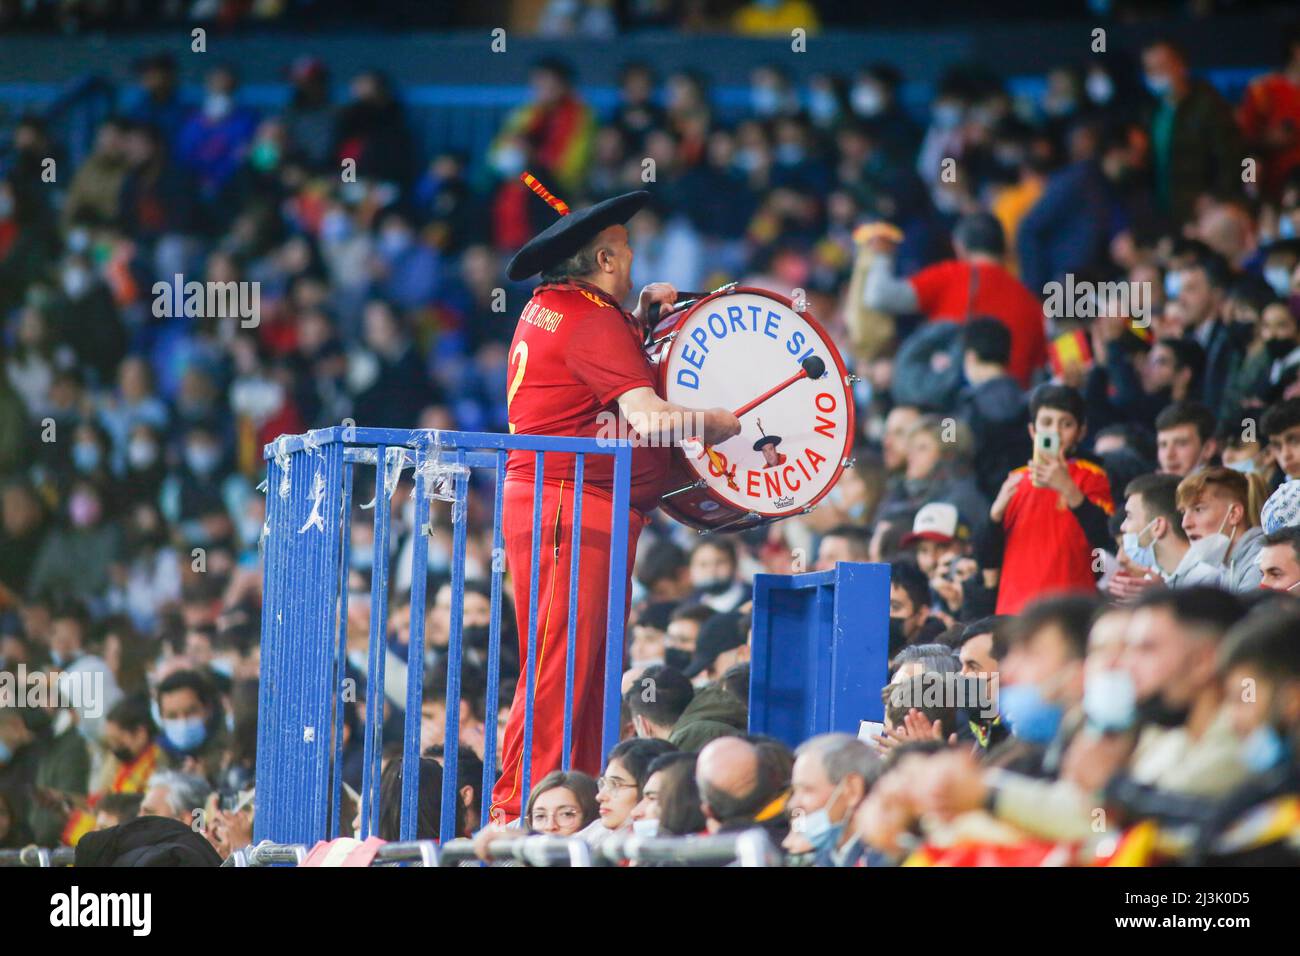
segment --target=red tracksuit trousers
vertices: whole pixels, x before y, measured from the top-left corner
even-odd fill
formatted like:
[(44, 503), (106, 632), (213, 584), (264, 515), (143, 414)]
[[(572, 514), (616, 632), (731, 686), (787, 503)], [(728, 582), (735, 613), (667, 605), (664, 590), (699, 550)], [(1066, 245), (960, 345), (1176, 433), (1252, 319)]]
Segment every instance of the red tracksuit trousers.
[[(529, 788), (562, 764), (572, 539), (573, 485), (569, 481), (544, 482), (541, 510), (533, 732)], [(612, 500), (603, 494), (584, 487), (574, 657), (571, 768), (596, 776), (601, 768), (602, 720), (610, 559)], [(533, 482), (531, 478), (507, 478), (504, 491), (503, 528), (507, 565), (512, 580), (518, 626), (521, 670), (504, 735), (501, 774), (494, 788), (487, 820), (506, 824), (521, 814), (525, 711), (527, 698), (526, 673), (533, 666), (527, 655), (532, 539)], [(630, 580), (636, 545), (645, 520), (639, 512), (629, 508), (626, 576)], [(630, 602), (630, 587), (623, 612), (625, 621)]]

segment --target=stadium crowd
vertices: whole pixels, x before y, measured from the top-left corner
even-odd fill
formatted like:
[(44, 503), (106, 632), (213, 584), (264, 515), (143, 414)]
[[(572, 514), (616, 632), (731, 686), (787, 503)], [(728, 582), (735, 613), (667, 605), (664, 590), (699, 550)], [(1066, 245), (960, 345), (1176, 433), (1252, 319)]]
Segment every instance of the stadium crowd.
[[(502, 260), (549, 222), (550, 211), (516, 179), (527, 168), (574, 206), (644, 186), (654, 202), (630, 223), (634, 280), (699, 290), (737, 279), (786, 294), (799, 287), (859, 373), (856, 462), (813, 513), (731, 537), (699, 537), (657, 515), (637, 554), (625, 681), (624, 736), (598, 778), (555, 772), (536, 782), (522, 820), (527, 829), (599, 840), (615, 832), (686, 834), (764, 826), (795, 860), (826, 865), (1296, 861), (1300, 756), (1300, 34), (1291, 34), (1280, 61), (1230, 104), (1166, 41), (1051, 71), (1041, 101), (1022, 101), (982, 69), (952, 69), (922, 118), (901, 109), (899, 72), (881, 64), (796, 82), (776, 64), (754, 71), (746, 116), (724, 125), (701, 76), (625, 65), (614, 112), (598, 116), (558, 60), (535, 64), (529, 101), (510, 114), (485, 155), (418, 155), (400, 94), (379, 71), (352, 76), (346, 102), (334, 102), (327, 63), (294, 63), (290, 106), (264, 114), (242, 103), (237, 72), (214, 66), (191, 103), (167, 55), (144, 59), (83, 164), (51, 184), (41, 172), (63, 149), (36, 115), (18, 121), (0, 181), (0, 610), (0, 676), (24, 674), (0, 705), (0, 847), (65, 844), (143, 813), (195, 824), (222, 857), (250, 841), (254, 807), (265, 444), (281, 434), (340, 424), (505, 431), (506, 343), (530, 290), (504, 281)], [(890, 563), (890, 675), (882, 734), (814, 738), (797, 749), (746, 732), (751, 575), (826, 568), (843, 559)], [(360, 787), (365, 694), (385, 695), (384, 754), (401, 753), (414, 506), (408, 477), (396, 490), (385, 687), (366, 687), (372, 512), (353, 515), (347, 648), (359, 698), (344, 705), (344, 780)], [(491, 488), (474, 483), (469, 507), (457, 823), (487, 857), (503, 830), (486, 819), (479, 787), (484, 748)], [(450, 608), (450, 514), (433, 514), (421, 768), (420, 836), (437, 832)], [(176, 276), (256, 287), (257, 318), (170, 310)], [(503, 610), (501, 719), (520, 671), (511, 608)], [(385, 760), (379, 836), (396, 835), (401, 760)], [(67, 680), (101, 682), (100, 708), (55, 699)], [(976, 694), (959, 706), (935, 686)], [(357, 503), (374, 492), (358, 469)]]

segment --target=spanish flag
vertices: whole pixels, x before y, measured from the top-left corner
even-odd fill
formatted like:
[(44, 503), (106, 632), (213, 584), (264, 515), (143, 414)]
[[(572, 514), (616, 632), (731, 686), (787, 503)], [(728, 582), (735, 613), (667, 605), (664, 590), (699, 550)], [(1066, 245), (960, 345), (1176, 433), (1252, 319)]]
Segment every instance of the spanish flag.
[(75, 847), (82, 836), (96, 829), (95, 806), (105, 793), (143, 793), (157, 765), (161, 750), (157, 743), (153, 742), (130, 763), (122, 765), (107, 792), (89, 795), (86, 809), (74, 808), (69, 815), (61, 835), (62, 844)]
[(1082, 330), (1077, 329), (1053, 339), (1048, 348), (1049, 358), (1054, 376), (1059, 378), (1063, 376), (1066, 368), (1073, 366), (1081, 366), (1086, 370), (1092, 366), (1093, 358), (1088, 338)]

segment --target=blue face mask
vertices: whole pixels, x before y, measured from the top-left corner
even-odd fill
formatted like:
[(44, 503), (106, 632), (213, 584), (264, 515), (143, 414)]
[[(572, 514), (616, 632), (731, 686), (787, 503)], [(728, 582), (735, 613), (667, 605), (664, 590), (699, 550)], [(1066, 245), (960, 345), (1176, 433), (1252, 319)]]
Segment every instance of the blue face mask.
[(205, 740), (207, 735), (206, 725), (202, 717), (166, 719), (161, 722), (164, 735), (169, 743), (177, 750), (183, 753), (189, 753), (199, 748)]
[(1241, 760), (1252, 773), (1263, 774), (1280, 763), (1285, 755), (1286, 745), (1284, 738), (1280, 735), (1270, 722), (1260, 725), (1242, 742)]
[(833, 805), (838, 795), (839, 788), (837, 784), (823, 807), (803, 815), (798, 822), (798, 830), (817, 852), (824, 851), (837, 845), (843, 834), (846, 820), (832, 824), (829, 814), (829, 807)]
[(811, 92), (809, 99), (809, 111), (814, 120), (820, 122), (827, 122), (833, 119), (838, 111), (838, 101), (834, 93), (828, 90), (819, 89)]
[(1177, 300), (1181, 287), (1182, 277), (1180, 273), (1175, 271), (1166, 272), (1164, 283), (1166, 298), (1170, 300)]
[(1168, 93), (1172, 86), (1169, 76), (1162, 75), (1149, 75), (1145, 76), (1145, 84), (1150, 93), (1157, 97), (1163, 97)]
[(1144, 547), (1140, 543), (1141, 538), (1151, 527), (1155, 522), (1151, 522), (1139, 532), (1124, 532), (1123, 537), (1123, 547), (1126, 555), (1138, 566), (1146, 568), (1156, 568), (1157, 564), (1154, 546), (1154, 540)]
[(13, 749), (4, 741), (0, 739), (0, 765), (6, 765), (13, 759)]
[(1048, 702), (1037, 685), (1025, 683), (1000, 688), (999, 711), (1011, 725), (1012, 731), (1020, 739), (1033, 743), (1047, 745), (1055, 738), (1065, 711), (1061, 705)]
[(101, 458), (99, 446), (90, 442), (81, 442), (73, 446), (73, 463), (78, 470), (84, 473), (93, 471), (99, 466)]

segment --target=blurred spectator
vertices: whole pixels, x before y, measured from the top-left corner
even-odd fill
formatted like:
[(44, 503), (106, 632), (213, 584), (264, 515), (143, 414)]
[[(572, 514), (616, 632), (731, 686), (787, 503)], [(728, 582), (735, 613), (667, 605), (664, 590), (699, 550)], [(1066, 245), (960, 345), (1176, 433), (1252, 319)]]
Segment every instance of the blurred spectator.
[(225, 187), (235, 174), (256, 128), (259, 117), (254, 111), (238, 103), (238, 77), (230, 66), (219, 66), (209, 71), (204, 81), (204, 97), (199, 110), (182, 128), (176, 142), (177, 157), (194, 175), (202, 198), (211, 212), (216, 213)]
[(883, 238), (875, 240), (877, 254), (866, 280), (864, 294), (867, 307), (890, 313), (922, 312), (927, 318), (964, 322), (976, 316), (990, 316), (1005, 324), (1013, 337), (1008, 371), (1023, 387), (1029, 384), (1030, 371), (1044, 362), (1045, 340), (1041, 306), (1033, 295), (1000, 264), (1006, 249), (1000, 225), (991, 215), (981, 214), (962, 218), (953, 234), (954, 260), (935, 265), (903, 281), (891, 276), (890, 241)]
[(1157, 208), (1177, 226), (1187, 222), (1194, 214), (1196, 201), (1203, 195), (1234, 196), (1240, 189), (1241, 138), (1228, 105), (1209, 84), (1192, 77), (1185, 52), (1172, 40), (1160, 39), (1147, 46), (1141, 55), (1147, 88), (1155, 101), (1148, 120), (1154, 171)]
[(176, 137), (188, 119), (191, 108), (182, 101), (178, 83), (175, 58), (169, 53), (157, 53), (139, 58), (132, 66), (139, 86), (128, 92), (128, 104), (124, 110), (124, 116), (131, 121), (156, 129), (171, 140)]
[(1257, 77), (1250, 82), (1237, 109), (1236, 118), (1247, 148), (1260, 154), (1262, 167), (1261, 186), (1265, 196), (1276, 197), (1281, 191), (1282, 185), (1293, 171), (1300, 167), (1300, 31), (1293, 27), (1284, 36), (1282, 70)]
[(1011, 354), (1011, 336), (1003, 324), (993, 319), (978, 318), (970, 321), (963, 330), (963, 373), (968, 386), (958, 395), (956, 410), (958, 417), (970, 425), (974, 446), (974, 468), (980, 491), (991, 499), (1007, 473), (1028, 458), (1030, 451), (1027, 429), (1027, 404), (1024, 392), (1006, 370)]
[[(573, 74), (569, 65), (561, 60), (545, 59), (535, 63), (529, 75), (533, 101), (510, 114), (490, 152), (491, 160), (504, 178), (513, 179), (525, 168), (526, 159), (506, 152), (520, 149), (516, 142), (522, 140), (532, 157), (554, 177), (553, 189), (562, 197), (576, 193), (587, 170), (595, 124), (590, 108), (579, 98), (572, 86)], [(532, 197), (527, 191), (515, 189), (514, 193), (529, 201)]]
[(351, 100), (337, 111), (333, 138), (335, 162), (354, 160), (356, 177), (406, 185), (412, 176), (412, 141), (403, 106), (398, 100), (387, 77), (379, 71), (366, 71), (355, 75), (350, 84)]
[(64, 228), (111, 225), (117, 221), (122, 188), (130, 163), (125, 141), (127, 124), (120, 120), (111, 118), (99, 125), (91, 153), (75, 172), (62, 211)]
[(792, 29), (799, 28), (811, 34), (820, 31), (820, 22), (815, 6), (805, 0), (752, 0), (734, 13), (732, 23), (737, 32), (744, 35), (761, 36), (781, 35), (789, 36)]
[(747, 718), (745, 705), (718, 688), (709, 685), (696, 691), (684, 675), (670, 667), (657, 665), (646, 669), (624, 696), (625, 704), (631, 713), (638, 737), (664, 739), (681, 750), (697, 752), (712, 740), (745, 731)]
[(1082, 123), (1074, 125), (1069, 133), (1068, 160), (1063, 169), (1048, 178), (1042, 194), (1019, 223), (1016, 238), (1021, 279), (1030, 289), (1043, 289), (1050, 281), (1064, 282), (1067, 273), (1091, 270), (1099, 261), (1110, 235), (1106, 184), (1100, 163), (1100, 131), (1096, 126)]
[(324, 169), (332, 158), (330, 150), (335, 118), (330, 93), (330, 75), (326, 64), (317, 57), (303, 56), (294, 62), (289, 71), (292, 93), (290, 104), (283, 117), (288, 139), (302, 154), (313, 169)]

